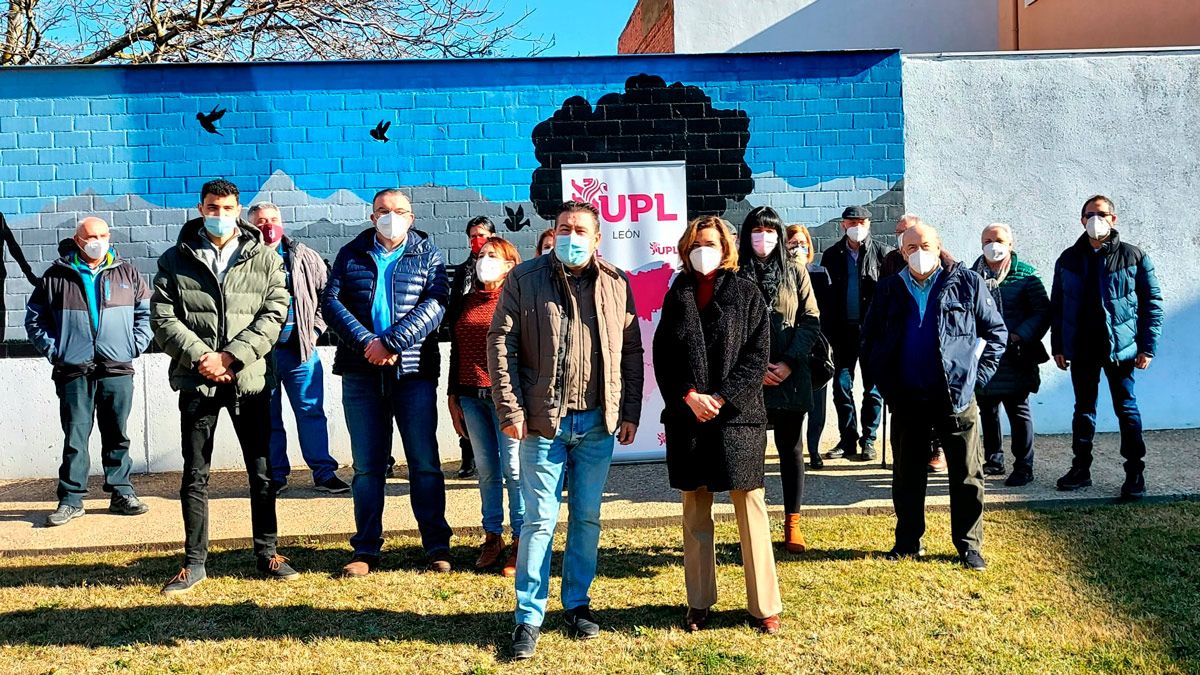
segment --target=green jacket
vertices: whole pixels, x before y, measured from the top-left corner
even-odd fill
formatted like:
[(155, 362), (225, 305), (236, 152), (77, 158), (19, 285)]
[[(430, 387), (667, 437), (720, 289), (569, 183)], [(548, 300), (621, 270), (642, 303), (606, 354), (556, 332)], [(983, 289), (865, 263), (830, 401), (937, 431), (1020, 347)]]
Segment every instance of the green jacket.
[(223, 284), (219, 283), (214, 272), (197, 257), (196, 250), (203, 245), (203, 224), (201, 219), (194, 219), (183, 226), (176, 244), (159, 257), (151, 305), (151, 322), (156, 343), (171, 357), (170, 384), (176, 391), (193, 390), (207, 396), (215, 395), (218, 385), (198, 373), (198, 359), (210, 352), (228, 352), (234, 359), (235, 384), (238, 395), (258, 393), (275, 386), (272, 359), (267, 358), (277, 340), (286, 317), (289, 301), (282, 259), (273, 249), (262, 244), (260, 231), (244, 222), (239, 223), (239, 237), (242, 248), (227, 270)]

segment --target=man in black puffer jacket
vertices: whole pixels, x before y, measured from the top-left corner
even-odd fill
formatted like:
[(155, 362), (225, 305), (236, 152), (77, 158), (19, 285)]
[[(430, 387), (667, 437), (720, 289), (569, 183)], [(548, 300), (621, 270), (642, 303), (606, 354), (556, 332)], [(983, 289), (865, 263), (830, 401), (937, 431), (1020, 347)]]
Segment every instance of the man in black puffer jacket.
[(31, 344), (52, 363), (65, 438), (58, 490), (59, 508), (47, 517), (46, 526), (58, 526), (84, 514), (82, 499), (86, 495), (89, 466), (88, 443), (95, 417), (100, 427), (105, 478), (103, 490), (112, 493), (109, 511), (121, 515), (141, 515), (149, 508), (137, 498), (129, 480), (131, 465), (126, 425), (132, 404), (134, 367), (132, 363), (151, 342), (149, 288), (134, 266), (109, 248), (109, 225), (98, 217), (88, 217), (81, 220), (74, 236), (59, 243), (60, 258), (44, 273), (27, 305), (26, 328)]
[(355, 553), (342, 572), (349, 577), (363, 577), (377, 567), (382, 546), (382, 518), (387, 465), (392, 445), (392, 419), (400, 432), (407, 462), (412, 504), (430, 571), (445, 572), (451, 570), (449, 551), (451, 531), (445, 517), (445, 487), (436, 440), (436, 385), (440, 364), (436, 333), (445, 312), (450, 285), (441, 253), (423, 232), (412, 229), (413, 217), (410, 201), (398, 188), (379, 191), (373, 199), (372, 228), (365, 230), (338, 252), (325, 293), (324, 319), (340, 338), (332, 371), (343, 378), (343, 404), (350, 438), (354, 472), (352, 490), (355, 507), (356, 534), (350, 540)]

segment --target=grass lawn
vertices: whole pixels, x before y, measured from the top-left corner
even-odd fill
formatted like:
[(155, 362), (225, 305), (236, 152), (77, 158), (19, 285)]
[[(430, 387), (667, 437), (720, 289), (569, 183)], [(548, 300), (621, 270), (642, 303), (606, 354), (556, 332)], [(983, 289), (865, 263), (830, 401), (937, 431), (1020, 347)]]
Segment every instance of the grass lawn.
[[(306, 575), (288, 584), (255, 579), (249, 551), (215, 551), (209, 562), (210, 578), (182, 601), (161, 598), (156, 591), (177, 569), (179, 556), (127, 552), (34, 558), (0, 558), (0, 672), (86, 672), (533, 672), (876, 673), (1200, 672), (1200, 502), (1034, 511), (998, 511), (987, 514), (985, 552), (991, 568), (979, 575), (954, 565), (946, 514), (930, 516), (926, 561), (889, 563), (881, 557), (891, 540), (892, 518), (852, 516), (808, 520), (806, 535), (816, 550), (803, 556), (778, 555), (785, 610), (781, 634), (764, 638), (743, 625), (744, 591), (734, 526), (718, 525), (721, 600), (711, 629), (691, 636), (678, 627), (685, 605), (680, 528), (608, 530), (604, 533), (593, 604), (605, 629), (598, 641), (572, 642), (559, 630), (556, 577), (538, 656), (518, 665), (504, 661), (513, 601), (511, 580), (461, 571), (440, 577), (416, 572), (421, 556), (414, 540), (389, 540), (384, 571), (362, 580), (331, 579), (349, 555), (345, 546), (292, 547), (283, 551)], [(456, 562), (465, 569), (474, 557), (471, 545), (455, 548)]]

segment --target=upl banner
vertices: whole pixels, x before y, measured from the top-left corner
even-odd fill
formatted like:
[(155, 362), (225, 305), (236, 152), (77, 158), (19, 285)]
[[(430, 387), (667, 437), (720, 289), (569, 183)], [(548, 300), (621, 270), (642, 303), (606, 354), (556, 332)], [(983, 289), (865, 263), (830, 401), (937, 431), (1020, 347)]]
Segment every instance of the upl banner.
[(642, 416), (635, 442), (628, 446), (617, 445), (613, 460), (626, 462), (662, 460), (665, 455), (665, 439), (660, 418), (663, 406), (653, 374), (651, 346), (664, 298), (679, 263), (677, 244), (686, 226), (687, 199), (684, 161), (571, 164), (562, 166), (563, 199), (589, 202), (600, 211), (601, 242), (599, 250), (602, 257), (628, 273), (636, 306), (638, 322), (645, 350)]

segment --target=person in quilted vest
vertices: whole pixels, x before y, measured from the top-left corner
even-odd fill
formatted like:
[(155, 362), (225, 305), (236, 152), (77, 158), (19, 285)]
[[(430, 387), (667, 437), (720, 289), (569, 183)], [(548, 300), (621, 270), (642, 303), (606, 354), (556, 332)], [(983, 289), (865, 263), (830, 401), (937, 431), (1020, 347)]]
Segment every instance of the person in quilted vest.
[(409, 199), (400, 189), (383, 189), (372, 200), (371, 225), (338, 251), (324, 296), (323, 318), (339, 339), (332, 372), (342, 377), (343, 406), (350, 438), (354, 475), (352, 480), (356, 533), (351, 539), (353, 558), (342, 570), (345, 577), (363, 577), (378, 566), (382, 545), (382, 524), (387, 468), (392, 446), (393, 423), (401, 436), (408, 472), (412, 504), (430, 571), (449, 572), (451, 530), (445, 518), (445, 488), (436, 436), (437, 420), (436, 387), (440, 364), (436, 332), (444, 317), (450, 287), (442, 253), (421, 230), (412, 229), (414, 217)]

